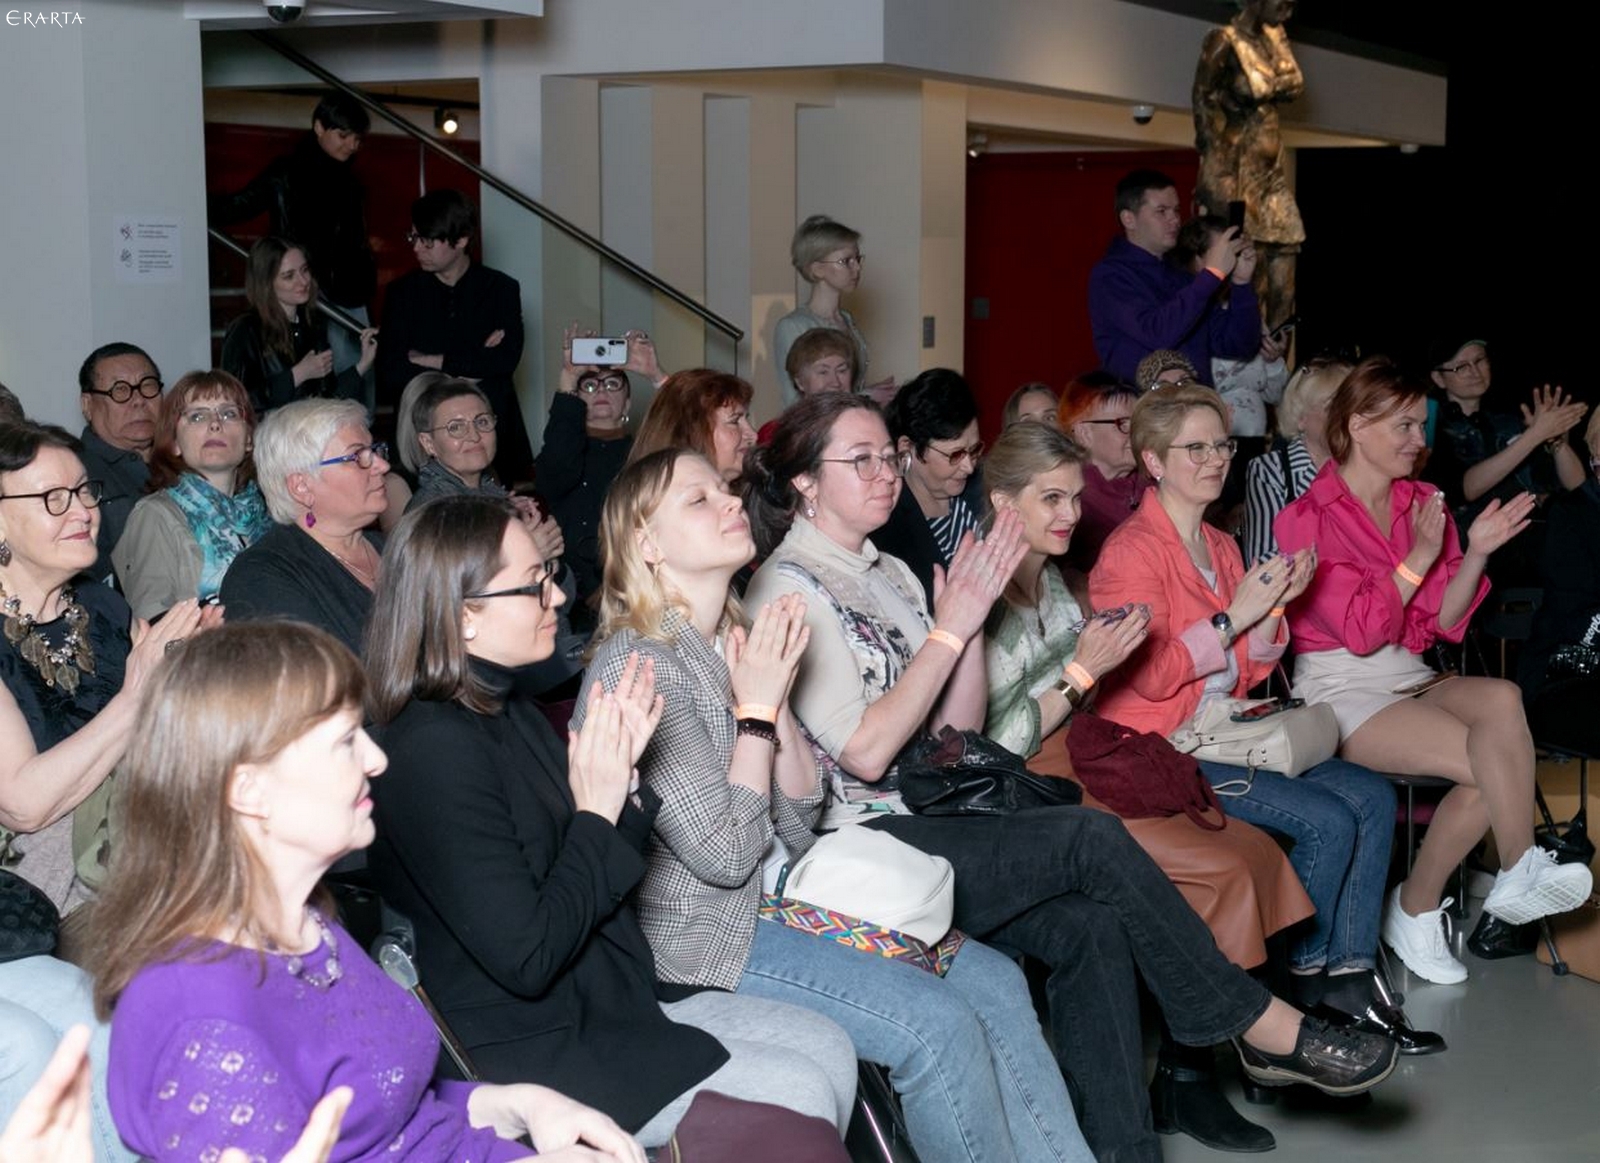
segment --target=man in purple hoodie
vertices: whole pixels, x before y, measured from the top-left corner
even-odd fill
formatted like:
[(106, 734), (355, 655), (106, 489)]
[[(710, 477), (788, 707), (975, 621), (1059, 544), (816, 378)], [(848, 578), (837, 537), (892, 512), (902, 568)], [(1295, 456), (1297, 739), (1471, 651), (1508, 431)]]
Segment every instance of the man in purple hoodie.
[(1216, 236), (1204, 257), (1203, 270), (1194, 275), (1163, 261), (1176, 242), (1181, 222), (1178, 192), (1173, 178), (1154, 170), (1133, 170), (1116, 187), (1116, 211), (1125, 236), (1114, 241), (1090, 275), (1089, 304), (1094, 343), (1104, 368), (1130, 383), (1140, 360), (1156, 349), (1176, 349), (1186, 354), (1208, 384), (1212, 358), (1249, 359), (1257, 353), (1261, 337), (1260, 307), (1251, 283), (1257, 259), (1252, 245), (1234, 227)]

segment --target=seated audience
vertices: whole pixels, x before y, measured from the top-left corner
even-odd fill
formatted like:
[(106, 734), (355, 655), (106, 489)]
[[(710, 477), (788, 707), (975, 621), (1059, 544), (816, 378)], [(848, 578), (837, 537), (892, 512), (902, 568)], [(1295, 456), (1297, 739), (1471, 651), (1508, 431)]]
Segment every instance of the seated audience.
[(150, 620), (182, 600), (197, 597), (203, 602), (215, 599), (227, 570), (236, 556), (262, 537), (273, 524), (255, 480), (251, 454), (256, 418), (242, 383), (224, 371), (196, 371), (183, 376), (162, 400), (150, 465), (150, 494), (136, 504), (112, 556), (118, 580), (135, 616)]
[(1005, 427), (1023, 420), (1035, 421), (1056, 429), (1059, 425), (1058, 413), (1060, 394), (1050, 385), (1040, 382), (1031, 382), (1021, 385), (1008, 399), (1003, 410), (1002, 420)]
[[(797, 227), (791, 243), (791, 261), (798, 274), (811, 288), (806, 302), (776, 321), (773, 338), (773, 356), (783, 404), (786, 408), (803, 395), (789, 367), (789, 351), (802, 334), (820, 327), (846, 334), (854, 348), (852, 388), (864, 389), (870, 350), (852, 315), (840, 305), (842, 296), (858, 289), (863, 261), (859, 233), (824, 215), (812, 215)], [(892, 379), (872, 387), (892, 386)]]
[(1464, 552), (1441, 492), (1409, 479), (1424, 444), (1426, 393), (1384, 357), (1366, 359), (1345, 379), (1328, 405), (1327, 430), (1332, 457), (1303, 496), (1284, 509), (1274, 523), (1284, 553), (1315, 551), (1322, 564), (1292, 612), (1297, 645), (1295, 695), (1331, 704), (1339, 720), (1343, 757), (1381, 771), (1446, 777), (1456, 783), (1436, 810), (1408, 878), (1394, 890), (1383, 917), (1383, 937), (1413, 972), (1428, 981), (1450, 984), (1465, 980), (1468, 971), (1451, 953), (1445, 936), (1442, 895), (1448, 876), (1490, 827), (1502, 862), (1484, 910), (1511, 925), (1576, 908), (1591, 892), (1587, 867), (1555, 864), (1555, 855), (1533, 844), (1534, 752), (1518, 688), (1498, 679), (1459, 676), (1440, 682), (1421, 654), (1437, 640), (1459, 641), (1489, 588), (1484, 574), (1488, 556), (1525, 529), (1535, 504), (1530, 494), (1489, 502), (1467, 530)]
[(977, 527), (979, 516), (975, 502), (964, 494), (979, 467), (985, 444), (979, 437), (976, 400), (962, 375), (948, 368), (925, 371), (904, 385), (887, 408), (885, 419), (898, 452), (909, 457), (904, 486), (886, 523), (873, 534), (874, 544), (911, 567), (920, 582), (928, 605), (933, 604), (935, 568), (948, 569), (961, 539)]
[[(0, 715), (0, 876), (18, 878), (41, 893), (45, 908), (69, 920), (105, 878), (110, 832), (111, 773), (134, 734), (134, 713), (140, 691), (168, 644), (198, 633), (203, 621), (195, 601), (182, 602), (154, 629), (131, 619), (127, 603), (107, 586), (72, 582), (95, 561), (101, 485), (88, 479), (73, 436), (61, 429), (24, 422), (0, 428)], [(75, 1023), (92, 1021), (88, 982), (79, 968), (42, 954), (0, 963), (0, 1121), (9, 1116), (48, 1061), (58, 1040)], [(100, 1160), (127, 1160), (104, 1109), (106, 1031), (98, 1027), (91, 1052), (95, 1072), (94, 1142)]]
[(360, 354), (354, 365), (336, 369), (326, 324), (316, 305), (318, 290), (304, 249), (284, 239), (268, 236), (253, 243), (248, 257), (245, 292), (251, 311), (230, 322), (222, 344), (221, 367), (245, 384), (252, 404), (260, 415), (295, 400), (311, 397), (333, 397), (365, 401), (364, 377), (377, 357), (377, 331), (371, 327), (360, 332)]
[(224, 578), (220, 596), (234, 620), (291, 618), (324, 628), (352, 649), (359, 649), (379, 570), (382, 539), (373, 527), (389, 503), (383, 479), (388, 472), (387, 445), (373, 443), (363, 407), (354, 401), (307, 399), (272, 412), (257, 429), (255, 455), (258, 481), (275, 527), (235, 559)]
[(1081, 514), (1065, 559), (1073, 568), (1085, 573), (1091, 569), (1108, 535), (1137, 509), (1145, 485), (1128, 437), (1134, 403), (1139, 397), (1139, 389), (1105, 372), (1095, 371), (1081, 376), (1067, 387), (1058, 410), (1059, 427), (1085, 450), (1084, 489), (1080, 498)]
[(592, 600), (601, 585), (598, 553), (600, 516), (605, 494), (630, 454), (634, 437), (628, 432), (631, 392), (628, 370), (648, 378), (657, 389), (663, 381), (651, 340), (643, 331), (627, 330), (628, 364), (621, 369), (572, 364), (572, 342), (580, 330), (574, 323), (563, 335), (563, 364), (558, 391), (551, 399), (549, 419), (535, 466), (536, 484), (561, 528), (565, 545), (564, 559), (575, 579), (576, 597), (570, 615), (574, 624), (587, 629), (594, 625)]
[[(856, 376), (857, 355), (853, 339), (844, 332), (828, 327), (815, 327), (799, 335), (789, 348), (784, 366), (797, 398), (816, 393), (852, 391)], [(767, 443), (776, 427), (776, 418), (765, 423), (758, 431), (757, 443)]]
[[(973, 941), (961, 943), (943, 974), (785, 925), (777, 909), (762, 909), (763, 865), (798, 858), (811, 847), (826, 789), (816, 757), (785, 697), (808, 643), (804, 600), (790, 594), (760, 608), (746, 626), (729, 584), (755, 551), (741, 503), (706, 459), (687, 450), (663, 449), (630, 464), (613, 487), (604, 518), (606, 574), (599, 642), (588, 675), (609, 685), (623, 682), (645, 660), (665, 701), (664, 713), (638, 763), (640, 781), (661, 799), (647, 850), (648, 872), (636, 891), (640, 918), (664, 979), (684, 987), (721, 989), (809, 1008), (843, 1025), (862, 1059), (884, 1065), (902, 1098), (912, 1143), (924, 1160), (979, 1159), (991, 1151), (1003, 1158), (1089, 1160), (1068, 1095), (1042, 1037), (1025, 980), (1011, 960)], [(605, 709), (592, 697), (580, 703), (575, 724)]]
[[(1135, 601), (1151, 608), (1150, 638), (1134, 659), (1105, 679), (1097, 706), (1104, 716), (1138, 730), (1169, 736), (1215, 698), (1242, 698), (1271, 673), (1288, 642), (1283, 609), (1308, 587), (1317, 568), (1316, 552), (1308, 546), (1245, 570), (1236, 542), (1203, 520), (1205, 508), (1217, 499), (1234, 445), (1225, 427), (1225, 406), (1215, 391), (1195, 385), (1175, 385), (1141, 397), (1132, 417), (1132, 446), (1155, 485), (1147, 491), (1138, 511), (1109, 538), (1089, 579), (1096, 606)], [(1399, 1011), (1384, 1008), (1374, 974), (1383, 897), (1394, 827), (1395, 795), (1386, 779), (1354, 763), (1330, 758), (1295, 777), (1201, 760), (1200, 771), (1226, 803), (1229, 815), (1284, 834), (1294, 842), (1289, 857), (1316, 908), (1315, 922), (1297, 933), (1288, 952), (1296, 1000), (1307, 1006), (1324, 1003), (1395, 1036), (1407, 1054), (1442, 1049), (1438, 1035), (1410, 1030)]]
[(1279, 553), (1272, 526), (1280, 510), (1304, 493), (1330, 456), (1326, 431), (1327, 403), (1351, 368), (1343, 361), (1315, 359), (1291, 376), (1277, 411), (1278, 433), (1288, 444), (1269, 449), (1249, 462), (1246, 468), (1246, 502), (1243, 547), (1245, 560), (1253, 564)]
[(554, 1083), (612, 1116), (652, 1147), (666, 1142), (695, 1092), (705, 1089), (792, 1106), (843, 1128), (853, 1099), (854, 1058), (837, 1028), (802, 1011), (717, 993), (689, 994), (660, 987), (649, 947), (626, 898), (647, 870), (642, 850), (660, 800), (652, 785), (639, 786), (632, 773), (662, 711), (650, 667), (634, 660), (608, 689), (590, 691), (596, 711), (565, 746), (525, 688), (528, 669), (552, 653), (560, 596), (552, 569), (509, 503), (452, 496), (408, 515), (391, 543), (370, 637), (371, 713), (395, 762), (376, 792), (380, 836), (370, 860), (383, 896), (417, 925), (422, 971), (431, 995), (486, 1078)]
[(964, 932), (1034, 956), (1049, 969), (1046, 992), (1057, 1060), (1069, 1079), (1081, 1128), (1096, 1157), (1159, 1158), (1145, 1087), (1136, 982), (1143, 979), (1179, 1043), (1203, 1046), (1238, 1037), (1245, 1070), (1253, 1078), (1285, 1082), (1294, 1078), (1343, 1093), (1366, 1089), (1393, 1069), (1394, 1044), (1381, 1036), (1332, 1028), (1279, 1001), (1219, 953), (1205, 925), (1113, 816), (1087, 808), (1030, 809), (1004, 818), (908, 815), (895, 784), (896, 757), (923, 730), (981, 727), (988, 699), (981, 628), (1026, 550), (1019, 517), (1004, 513), (983, 543), (964, 538), (931, 611), (911, 570), (868, 540), (895, 506), (904, 464), (875, 405), (859, 396), (827, 395), (804, 400), (786, 413), (772, 444), (753, 453), (743, 492), (758, 551), (768, 554), (746, 596), (752, 609), (791, 593), (804, 597), (810, 638), (790, 696), (796, 719), (837, 763), (825, 826), (873, 826), (952, 863), (958, 885), (953, 922)]
[(748, 408), (754, 392), (750, 384), (736, 376), (704, 367), (670, 374), (657, 391), (639, 427), (629, 458), (630, 463), (663, 448), (682, 448), (698, 452), (711, 462), (725, 481), (732, 482), (742, 476), (747, 454), (755, 444), (756, 434), (749, 420)]
[[(362, 728), (363, 675), (356, 659), (327, 633), (293, 623), (229, 627), (191, 642), (151, 680), (122, 772), (121, 837), (109, 884), (94, 910), (86, 940), (97, 1009), (113, 1025), (109, 1092), (118, 1130), (131, 1148), (153, 1161), (211, 1159), (236, 1146), (253, 1158), (278, 1159), (294, 1144), (314, 1107), (330, 1088), (347, 1087), (353, 1093), (334, 1157), (341, 1160), (576, 1160), (597, 1158), (643, 1163), (643, 1150), (610, 1119), (539, 1085), (431, 1084), (439, 1040), (425, 1010), (371, 961), (326, 909), (316, 883), (336, 861), (373, 840), (371, 782), (385, 770), (386, 758)], [(513, 1140), (528, 1135), (536, 1151)]]
[(80, 404), (85, 423), (78, 452), (90, 480), (102, 482), (98, 552), (90, 571), (96, 581), (108, 581), (113, 574), (111, 556), (135, 504), (146, 493), (156, 422), (157, 403), (164, 387), (155, 364), (143, 350), (133, 344), (117, 342), (97, 347), (85, 360), (79, 370)]

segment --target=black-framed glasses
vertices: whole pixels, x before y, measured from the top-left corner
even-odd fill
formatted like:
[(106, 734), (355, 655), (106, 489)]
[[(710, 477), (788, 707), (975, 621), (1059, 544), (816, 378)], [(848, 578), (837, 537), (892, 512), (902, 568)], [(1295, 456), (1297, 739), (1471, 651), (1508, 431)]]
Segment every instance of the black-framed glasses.
[(370, 470), (376, 459), (389, 460), (389, 445), (385, 442), (377, 442), (370, 445), (365, 445), (347, 454), (318, 461), (318, 467), (329, 466), (344, 463), (354, 463), (359, 469)]
[(601, 392), (609, 394), (615, 394), (627, 390), (629, 385), (626, 376), (609, 375), (599, 377), (591, 376), (581, 379), (578, 385), (579, 390), (586, 394), (591, 395)]
[(187, 424), (194, 427), (209, 426), (213, 423), (225, 425), (241, 422), (243, 418), (243, 412), (236, 407), (213, 408), (195, 408), (182, 413), (181, 419)]
[(470, 418), (455, 418), (443, 425), (427, 430), (431, 433), (442, 431), (455, 440), (465, 439), (474, 429), (479, 433), (487, 433), (494, 430), (498, 421), (497, 416), (491, 412), (481, 412)]
[(1083, 420), (1079, 423), (1095, 425), (1113, 425), (1118, 432), (1125, 435), (1129, 433), (1131, 428), (1131, 415), (1123, 417)]
[(862, 453), (853, 457), (845, 458), (821, 458), (821, 463), (836, 463), (853, 465), (859, 479), (870, 482), (879, 478), (886, 467), (894, 476), (904, 477), (909, 468), (911, 457), (909, 453)]
[(985, 443), (981, 440), (970, 446), (948, 451), (929, 444), (928, 451), (936, 452), (945, 457), (953, 469), (960, 467), (964, 464), (976, 465), (985, 450)]
[(158, 376), (148, 375), (135, 382), (120, 380), (115, 381), (107, 388), (92, 387), (85, 389), (87, 393), (92, 394), (109, 396), (113, 402), (120, 404), (127, 403), (136, 392), (145, 399), (154, 399), (160, 396), (164, 385)]
[(1193, 465), (1200, 466), (1206, 464), (1214, 457), (1225, 462), (1231, 461), (1238, 449), (1238, 441), (1232, 437), (1215, 443), (1197, 442), (1171, 446), (1176, 450), (1183, 450)]
[(61, 516), (67, 512), (75, 496), (86, 509), (96, 509), (101, 503), (104, 490), (103, 481), (89, 480), (73, 487), (62, 486), (40, 492), (17, 494), (0, 494), (0, 499), (41, 499), (48, 514), (52, 516)]
[(542, 609), (550, 609), (554, 591), (558, 589), (563, 567), (559, 558), (546, 563), (546, 574), (541, 580), (522, 586), (493, 591), (483, 591), (465, 594), (464, 600), (484, 600), (496, 598), (516, 596), (528, 596), (537, 598)]

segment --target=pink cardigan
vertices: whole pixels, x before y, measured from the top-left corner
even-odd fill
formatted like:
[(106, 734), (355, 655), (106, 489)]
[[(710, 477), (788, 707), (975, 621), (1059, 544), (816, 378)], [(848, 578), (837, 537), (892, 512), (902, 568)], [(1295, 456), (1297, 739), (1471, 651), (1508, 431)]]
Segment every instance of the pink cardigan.
[[(1152, 487), (1147, 489), (1139, 509), (1109, 537), (1090, 576), (1090, 597), (1097, 610), (1133, 601), (1151, 606), (1150, 633), (1143, 647), (1101, 681), (1096, 710), (1106, 717), (1136, 729), (1166, 735), (1192, 717), (1199, 704), (1207, 676), (1227, 669), (1221, 639), (1209, 619), (1228, 608), (1245, 568), (1236, 542), (1219, 530), (1204, 524), (1201, 529), (1218, 579), (1214, 592), (1190, 557)], [(1239, 698), (1269, 673), (1288, 642), (1281, 628), (1278, 642), (1264, 642), (1258, 628), (1232, 645), (1239, 676), (1232, 695)]]
[(1438, 617), (1446, 587), (1459, 570), (1464, 555), (1448, 508), (1443, 548), (1409, 603), (1402, 604), (1393, 576), (1395, 566), (1409, 554), (1414, 542), (1408, 511), (1413, 501), (1437, 491), (1431, 486), (1409, 480), (1395, 480), (1391, 490), (1390, 529), (1381, 532), (1362, 503), (1353, 496), (1331, 460), (1325, 464), (1305, 493), (1282, 511), (1273, 523), (1278, 545), (1286, 553), (1314, 543), (1320, 560), (1317, 574), (1308, 590), (1290, 607), (1289, 618), (1300, 654), (1344, 648), (1361, 657), (1387, 645), (1398, 645), (1420, 654), (1437, 638), (1460, 642), (1471, 616), (1490, 590), (1487, 578), (1481, 580), (1466, 614), (1452, 626), (1440, 627)]

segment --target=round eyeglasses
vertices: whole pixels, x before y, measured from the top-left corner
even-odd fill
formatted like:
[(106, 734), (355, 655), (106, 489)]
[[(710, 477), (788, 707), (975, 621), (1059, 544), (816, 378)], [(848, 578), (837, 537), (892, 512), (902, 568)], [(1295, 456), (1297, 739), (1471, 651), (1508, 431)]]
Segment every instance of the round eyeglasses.
[(60, 517), (68, 511), (75, 496), (86, 509), (96, 509), (101, 503), (104, 490), (103, 481), (90, 480), (73, 487), (62, 486), (40, 492), (17, 494), (0, 494), (0, 499), (41, 499), (48, 514)]
[(162, 382), (155, 374), (144, 377), (133, 383), (123, 380), (114, 381), (108, 388), (91, 387), (84, 390), (89, 394), (109, 396), (113, 402), (120, 404), (127, 403), (136, 393), (145, 399), (155, 399), (160, 395), (163, 388)]
[(442, 431), (454, 439), (462, 440), (475, 430), (479, 433), (487, 433), (494, 430), (497, 424), (497, 416), (493, 413), (486, 412), (477, 414), (471, 418), (455, 418), (443, 425), (427, 430), (431, 433)]
[(601, 377), (587, 377), (579, 382), (579, 390), (586, 394), (591, 395), (602, 392), (609, 394), (620, 393), (628, 388), (627, 377), (612, 375)]
[(861, 480), (870, 482), (879, 478), (885, 468), (896, 477), (904, 477), (909, 468), (911, 457), (909, 453), (862, 453), (853, 457), (845, 458), (821, 458), (821, 463), (836, 463), (853, 465), (857, 475)]

